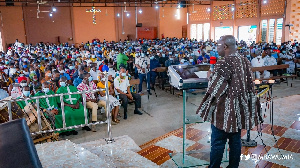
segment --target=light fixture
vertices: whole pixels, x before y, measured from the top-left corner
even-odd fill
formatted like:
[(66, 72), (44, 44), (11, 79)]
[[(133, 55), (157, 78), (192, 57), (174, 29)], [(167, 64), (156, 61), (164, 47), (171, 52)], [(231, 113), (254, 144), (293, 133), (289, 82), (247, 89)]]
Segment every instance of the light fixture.
[(192, 8), (193, 6), (192, 10), (193, 8), (192, 13), (196, 13), (198, 12), (194, 10), (194, 4), (192, 4)]
[(52, 7), (52, 11), (55, 12), (56, 12), (56, 8), (54, 7)]
[(131, 15), (128, 13), (125, 15), (128, 17)]
[(187, 13), (187, 26), (189, 23), (189, 13)]
[(230, 9), (233, 11), (236, 9), (233, 7)]
[(207, 12), (210, 12), (210, 8), (207, 8)]
[(266, 4), (267, 2), (267, 0), (264, 0), (263, 3)]
[(51, 17), (54, 15), (51, 13), (48, 15)]
[(181, 6), (182, 5), (178, 4), (177, 8), (181, 8)]
[(180, 9), (178, 8), (177, 7), (175, 16), (177, 20), (180, 20)]
[(157, 4), (155, 7), (157, 10), (159, 8)]
[(117, 17), (120, 17), (120, 15), (121, 14), (117, 13)]
[(142, 12), (142, 10), (140, 8), (139, 11), (140, 15)]

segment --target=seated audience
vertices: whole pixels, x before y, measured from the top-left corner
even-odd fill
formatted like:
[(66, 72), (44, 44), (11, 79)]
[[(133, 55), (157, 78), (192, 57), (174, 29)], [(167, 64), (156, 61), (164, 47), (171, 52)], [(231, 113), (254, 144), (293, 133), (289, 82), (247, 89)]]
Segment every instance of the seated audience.
[[(93, 93), (89, 92), (87, 93), (86, 94), (86, 107), (92, 110), (92, 122), (97, 122), (97, 114), (98, 106), (102, 106), (105, 104), (102, 102), (97, 100), (97, 93), (95, 92)], [(84, 73), (83, 75), (83, 79), (81, 83), (77, 86), (77, 89), (80, 91), (89, 91), (96, 90), (97, 88), (96, 84), (93, 81), (92, 75), (91, 77), (89, 73)], [(92, 131), (95, 132), (96, 132), (96, 126), (94, 125), (92, 125)]]
[(115, 78), (114, 81), (114, 86), (116, 90), (120, 100), (122, 101), (122, 105), (124, 109), (124, 119), (127, 119), (127, 109), (128, 101), (131, 100), (135, 100), (135, 107), (134, 114), (138, 114), (140, 115), (144, 114), (140, 112), (139, 109), (140, 107), (141, 109), (141, 97), (139, 94), (133, 93), (130, 92), (130, 86), (128, 78), (126, 75), (126, 71), (124, 67), (120, 67), (120, 75)]

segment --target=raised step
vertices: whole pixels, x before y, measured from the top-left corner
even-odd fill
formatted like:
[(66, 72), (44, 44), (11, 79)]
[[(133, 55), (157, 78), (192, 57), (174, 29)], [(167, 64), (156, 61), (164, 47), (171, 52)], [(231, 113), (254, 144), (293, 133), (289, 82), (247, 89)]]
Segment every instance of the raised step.
[(104, 167), (102, 168), (111, 167), (116, 167), (111, 163), (113, 162), (107, 162), (103, 159), (98, 157), (98, 156), (83, 148), (68, 140), (62, 140), (64, 141), (59, 141), (41, 144), (36, 145), (37, 152), (40, 160), (42, 164), (43, 168), (60, 168), (65, 167), (63, 168), (72, 167), (80, 168), (91, 167)]
[(103, 168), (116, 167), (149, 167), (154, 168), (159, 166), (139, 154), (136, 152), (142, 150), (131, 138), (126, 135), (125, 136), (115, 137), (113, 143), (106, 143), (105, 139), (101, 139), (94, 141), (88, 142), (80, 144), (76, 144), (68, 140), (47, 143), (35, 145), (41, 162), (44, 168), (77, 167)]
[(142, 156), (135, 152), (137, 152), (141, 150), (141, 149), (129, 136), (125, 135), (125, 136), (116, 137), (114, 138), (115, 142), (107, 144), (105, 140), (103, 139), (98, 140), (80, 144), (79, 145), (89, 151), (108, 162), (112, 161), (116, 168), (117, 167), (149, 167), (154, 168), (159, 166)]

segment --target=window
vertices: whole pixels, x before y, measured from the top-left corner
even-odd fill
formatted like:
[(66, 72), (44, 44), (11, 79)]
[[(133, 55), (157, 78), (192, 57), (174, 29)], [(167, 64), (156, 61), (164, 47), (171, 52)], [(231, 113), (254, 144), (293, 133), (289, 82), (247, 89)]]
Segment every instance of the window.
[(215, 41), (219, 40), (221, 36), (228, 35), (233, 35), (233, 27), (215, 27)]
[(282, 32), (283, 22), (283, 18), (279, 18), (281, 19), (277, 19), (276, 34), (276, 45), (281, 45)]
[(267, 32), (267, 20), (262, 20), (262, 22), (261, 26), (262, 24), (261, 29), (262, 29), (261, 32), (261, 40), (262, 42), (266, 42), (267, 38), (266, 40)]
[(253, 26), (240, 26), (238, 29), (238, 39), (239, 41), (243, 40), (244, 41), (248, 44), (250, 44), (254, 41), (255, 43), (256, 39), (256, 34), (257, 26), (255, 25), (251, 25)]
[(270, 19), (269, 22), (269, 28), (268, 41), (269, 43), (274, 42), (274, 33), (275, 23), (275, 19)]
[(204, 39), (205, 41), (210, 39), (210, 23), (204, 23)]
[(205, 40), (203, 41), (205, 41), (209, 39), (210, 35), (209, 33), (210, 29), (210, 23), (206, 23), (202, 24), (191, 24), (190, 38), (193, 39), (197, 39), (197, 41)]
[(203, 24), (197, 24), (197, 41), (203, 40), (203, 35), (202, 37), (203, 29)]
[(197, 39), (197, 28), (196, 24), (191, 24), (191, 28), (190, 37), (192, 39)]

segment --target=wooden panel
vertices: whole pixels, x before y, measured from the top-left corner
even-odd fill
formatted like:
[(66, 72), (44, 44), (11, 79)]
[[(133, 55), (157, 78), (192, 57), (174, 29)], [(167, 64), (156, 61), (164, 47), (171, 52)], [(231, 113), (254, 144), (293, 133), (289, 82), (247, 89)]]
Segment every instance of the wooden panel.
[(138, 38), (153, 39), (157, 38), (157, 28), (155, 27), (140, 27), (137, 29), (138, 33), (137, 31), (138, 35)]
[(183, 25), (185, 26), (182, 26), (182, 37), (185, 38), (187, 37), (187, 25)]
[(272, 70), (281, 69), (285, 69), (289, 67), (289, 65), (288, 64), (285, 64), (281, 65), (274, 65), (270, 66), (256, 67), (252, 67), (252, 71), (254, 72), (257, 71)]

